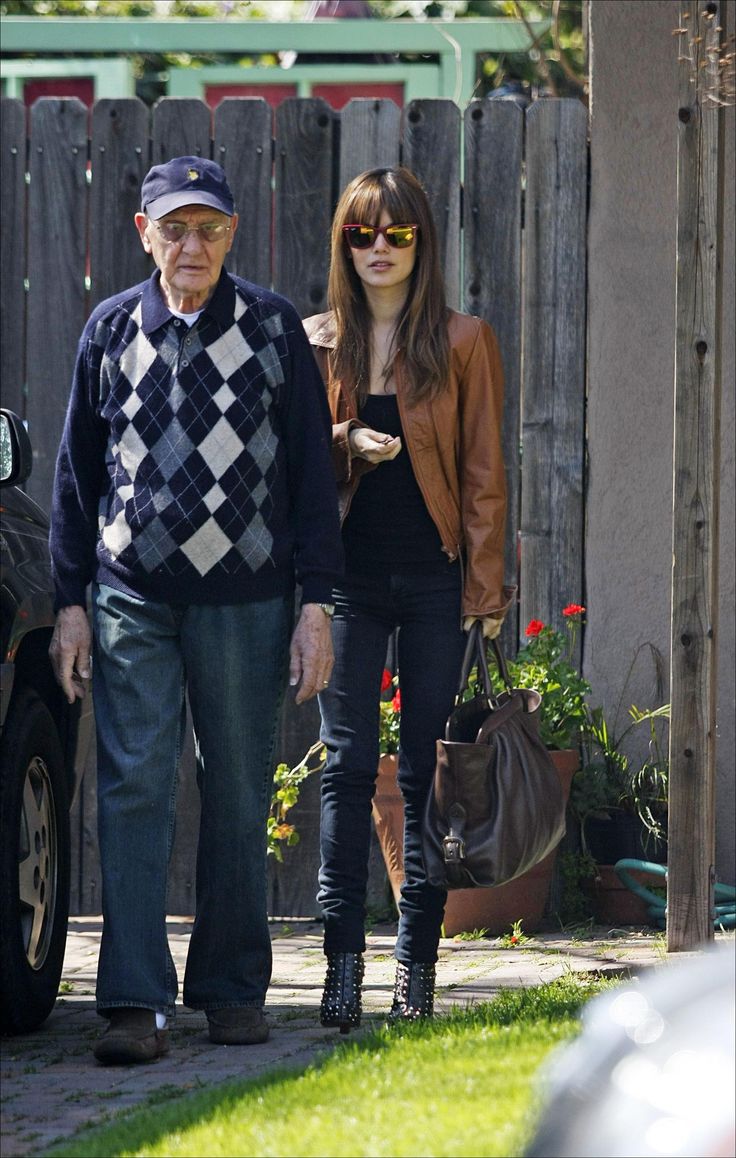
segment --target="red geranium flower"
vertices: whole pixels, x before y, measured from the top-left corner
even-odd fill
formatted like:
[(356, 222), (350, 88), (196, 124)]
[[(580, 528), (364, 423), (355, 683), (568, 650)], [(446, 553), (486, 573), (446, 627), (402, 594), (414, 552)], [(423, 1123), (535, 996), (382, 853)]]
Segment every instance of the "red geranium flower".
[(393, 708), (395, 712), (399, 712), (401, 709), (401, 693), (398, 688), (391, 702)]
[(531, 619), (527, 627), (525, 633), (527, 637), (534, 637), (539, 635), (546, 625), (542, 621), (535, 619)]
[(563, 616), (570, 617), (582, 614), (586, 611), (584, 606), (572, 603), (565, 607), (562, 612)]
[(384, 693), (391, 686), (392, 682), (392, 675), (389, 670), (384, 668), (382, 675), (381, 682), (381, 693)]

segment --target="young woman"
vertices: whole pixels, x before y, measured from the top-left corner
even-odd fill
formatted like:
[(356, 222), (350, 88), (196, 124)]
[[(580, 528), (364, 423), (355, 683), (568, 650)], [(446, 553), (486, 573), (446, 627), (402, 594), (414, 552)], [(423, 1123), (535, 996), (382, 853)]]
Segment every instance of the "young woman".
[(379, 756), (379, 708), (381, 681), (390, 636), (398, 627), (397, 658), (402, 698), (398, 779), (405, 805), (404, 881), (396, 946), (397, 969), (392, 1018), (432, 1016), (435, 966), (446, 893), (427, 884), (421, 853), (421, 825), (435, 766), (435, 745), (453, 705), (469, 623), (481, 618), (487, 638), (498, 634), (507, 606), (502, 580), (506, 492), (501, 447), (502, 371), (496, 339), (486, 322), (447, 309), (435, 229), (427, 196), (415, 177), (405, 168), (379, 168), (361, 174), (344, 190), (334, 217), (329, 294), (332, 310), (304, 322), (325, 381), (333, 418), (333, 456), (339, 485), (346, 563), (345, 579), (334, 591), (333, 644), (336, 658), (330, 684), (319, 697), (327, 762), (322, 778), (319, 895), (325, 922), (324, 946), (328, 965), (321, 1010), (322, 1024), (346, 1031), (360, 1022), (365, 910), (373, 796)]

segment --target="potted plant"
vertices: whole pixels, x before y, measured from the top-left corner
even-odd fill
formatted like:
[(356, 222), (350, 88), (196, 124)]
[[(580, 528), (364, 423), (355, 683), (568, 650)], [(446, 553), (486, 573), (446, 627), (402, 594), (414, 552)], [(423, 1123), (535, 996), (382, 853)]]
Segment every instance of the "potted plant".
[[(566, 751), (577, 748), (588, 720), (587, 696), (591, 693), (590, 683), (577, 671), (574, 658), (578, 634), (586, 608), (578, 604), (568, 604), (562, 611), (566, 632), (561, 632), (536, 619), (530, 620), (525, 633), (528, 642), (507, 665), (511, 683), (515, 687), (536, 689), (542, 696), (540, 734), (547, 748), (553, 751)], [(500, 693), (505, 689), (500, 673), (493, 668), (494, 689)]]
[[(582, 846), (599, 862), (612, 860), (612, 852), (622, 856), (656, 859), (666, 847), (667, 835), (668, 757), (665, 731), (670, 712), (669, 703), (642, 710), (632, 703), (627, 709), (626, 721), (619, 732), (619, 723), (628, 679), (642, 649), (635, 656), (610, 727), (601, 708), (589, 709), (588, 720), (581, 737), (581, 768), (573, 783), (571, 802), (580, 824)], [(632, 754), (637, 732), (645, 725), (648, 732), (645, 756), (637, 761)]]
[[(648, 918), (645, 903), (623, 885), (613, 869), (617, 861), (624, 858), (658, 863), (665, 860), (667, 841), (668, 765), (666, 734), (670, 711), (669, 703), (642, 710), (632, 703), (627, 710), (624, 723), (619, 726), (628, 685), (635, 666), (647, 649), (656, 665), (658, 699), (662, 694), (662, 658), (651, 644), (644, 644), (635, 653), (610, 726), (600, 708), (589, 709), (588, 722), (581, 737), (581, 766), (573, 781), (571, 793), (571, 809), (578, 822), (580, 835), (580, 877), (589, 884), (596, 920), (609, 924), (647, 924)], [(646, 731), (646, 747), (643, 755), (638, 735), (643, 727)], [(652, 883), (643, 873), (641, 880), (650, 887)]]
[[(591, 687), (576, 669), (573, 659), (577, 634), (585, 608), (571, 603), (563, 611), (567, 632), (559, 632), (534, 619), (527, 626), (528, 643), (507, 666), (511, 682), (516, 687), (536, 688), (542, 695), (541, 734), (554, 759), (566, 800), (578, 761), (577, 743), (587, 720), (586, 696)], [(493, 889), (452, 890), (448, 895), (444, 922), (445, 934), (449, 936), (482, 928), (491, 934), (501, 933), (516, 920), (522, 920), (528, 933), (538, 928), (544, 914), (556, 859), (556, 849), (536, 866), (515, 880)], [(404, 875), (401, 848), (403, 826), (403, 809), (396, 781), (396, 754), (400, 713), (400, 691), (397, 678), (385, 671), (381, 708), (381, 751), (378, 785), (373, 807), (374, 820), (396, 902)], [(494, 690), (501, 692), (504, 686), (500, 676), (493, 668)], [(472, 676), (468, 696), (476, 694)]]
[(321, 741), (317, 741), (308, 750), (299, 762), (291, 769), (287, 763), (281, 763), (275, 768), (270, 810), (267, 819), (267, 853), (283, 864), (283, 848), (292, 846), (299, 842), (299, 835), (294, 824), (286, 818), (298, 800), (301, 786), (306, 778), (324, 767), (326, 753), (325, 748)]

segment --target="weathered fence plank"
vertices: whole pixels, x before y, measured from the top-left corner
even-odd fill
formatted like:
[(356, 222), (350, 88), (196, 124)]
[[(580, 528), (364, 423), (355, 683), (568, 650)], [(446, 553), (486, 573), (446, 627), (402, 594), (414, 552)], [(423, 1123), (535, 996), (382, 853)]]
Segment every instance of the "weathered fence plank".
[[(464, 267), (464, 309), (489, 321), (497, 334), (503, 360), (505, 383), (505, 399), (503, 445), (508, 493), (508, 509), (505, 556), (507, 581), (516, 581), (520, 498), (520, 391), (522, 304), (521, 299), (521, 231), (524, 113), (515, 103), (476, 100), (465, 110), (465, 159), (463, 245)], [(505, 622), (502, 639), (509, 654), (515, 653), (518, 628), (516, 611)]]
[[(302, 317), (326, 309), (326, 299), (335, 163), (335, 114), (323, 99), (291, 100), (284, 101), (276, 110), (275, 168), (276, 180), (274, 287), (291, 299)], [(315, 914), (316, 873), (319, 862), (319, 804), (318, 777), (306, 782), (300, 801), (298, 819), (301, 841), (288, 852), (288, 865), (271, 865), (270, 881), (271, 911), (292, 915)], [(279, 759), (293, 765), (319, 736), (319, 713), (316, 703), (295, 706), (292, 693), (288, 693), (281, 720)]]
[(145, 279), (152, 271), (152, 263), (139, 241), (133, 218), (140, 209), (140, 186), (149, 166), (149, 111), (139, 99), (114, 100), (104, 99), (96, 103), (92, 112), (90, 216), (90, 246), (91, 308), (108, 297)]
[(209, 158), (211, 154), (211, 112), (208, 106), (198, 99), (167, 97), (157, 102), (152, 111), (151, 165), (161, 164), (176, 156), (201, 156)]
[(335, 145), (334, 113), (323, 99), (287, 99), (276, 109), (276, 179), (275, 288), (291, 300), (302, 318), (326, 309)]
[(461, 193), (460, 166), (460, 111), (453, 101), (438, 99), (425, 99), (412, 101), (403, 113), (402, 122), (403, 136), (402, 163), (414, 172), (427, 191), (437, 227), (441, 262), (445, 275), (448, 303), (459, 309), (460, 295), (460, 197)]
[(362, 98), (354, 98), (341, 110), (340, 129), (339, 194), (354, 177), (366, 170), (381, 166), (393, 166), (399, 164), (400, 148), (400, 129), (401, 113), (394, 101)]
[(31, 131), (29, 160), (28, 261), (29, 276), (27, 366), (28, 395), (26, 413), (34, 449), (34, 469), (28, 484), (28, 492), (47, 509), (50, 501), (57, 448), (62, 432), (78, 337), (88, 314), (85, 278), (88, 186), (86, 179), (88, 110), (78, 99), (42, 98), (35, 103), (30, 114)]
[(0, 316), (0, 349), (2, 353), (2, 385), (3, 405), (24, 418), (25, 404), (24, 392), (25, 372), (25, 272), (26, 190), (25, 180), (26, 162), (26, 110), (21, 101), (4, 98), (0, 104), (0, 229), (2, 236), (2, 260), (0, 264), (0, 298), (2, 305)]
[(526, 172), (527, 176), (524, 246), (524, 328), (522, 401), (521, 558), (521, 624), (534, 617), (560, 627), (562, 604), (582, 599), (583, 521), (586, 162), (587, 119), (585, 107), (576, 99), (535, 101), (527, 112)]
[(229, 98), (222, 101), (215, 110), (215, 145), (213, 157), (226, 171), (239, 215), (239, 224), (227, 264), (230, 271), (260, 285), (270, 286), (272, 279), (272, 196), (271, 192), (272, 148), (272, 109), (262, 98)]

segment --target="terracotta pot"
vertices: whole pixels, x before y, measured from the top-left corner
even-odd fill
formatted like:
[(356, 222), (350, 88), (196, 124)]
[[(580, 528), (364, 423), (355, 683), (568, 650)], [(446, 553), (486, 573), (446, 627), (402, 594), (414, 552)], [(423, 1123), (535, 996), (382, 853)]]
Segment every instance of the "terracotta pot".
[[(557, 854), (555, 849), (536, 866), (515, 880), (493, 889), (465, 889), (449, 891), (445, 910), (444, 925), (446, 937), (483, 928), (494, 936), (508, 931), (512, 923), (521, 919), (524, 933), (532, 933), (539, 927), (546, 908)], [(397, 756), (382, 756), (380, 760), (377, 787), (373, 803), (373, 817), (395, 900), (398, 905), (403, 874), (403, 804), (396, 780)], [(579, 765), (579, 755), (576, 750), (550, 751), (567, 802), (572, 778)]]
[[(596, 865), (597, 877), (592, 879), (588, 887), (592, 900), (594, 917), (597, 923), (611, 928), (628, 925), (656, 927), (656, 921), (648, 914), (648, 907), (644, 900), (629, 889), (620, 879), (616, 873), (613, 865)], [(651, 875), (630, 869), (632, 878), (650, 889), (655, 885), (662, 884), (663, 880), (653, 880)]]
[(380, 755), (375, 795), (372, 802), (373, 818), (377, 836), (379, 841), (395, 902), (398, 906), (401, 885), (404, 879), (403, 858), (403, 801), (397, 782), (398, 755), (393, 754)]

